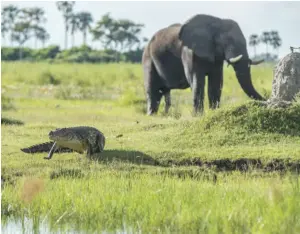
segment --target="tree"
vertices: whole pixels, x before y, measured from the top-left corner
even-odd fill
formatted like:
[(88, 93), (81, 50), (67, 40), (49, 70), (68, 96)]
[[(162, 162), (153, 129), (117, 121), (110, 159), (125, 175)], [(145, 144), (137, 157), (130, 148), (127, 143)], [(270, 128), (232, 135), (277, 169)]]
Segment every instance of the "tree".
[(83, 44), (86, 45), (86, 39), (87, 33), (87, 29), (91, 30), (91, 23), (93, 22), (93, 18), (91, 14), (88, 12), (81, 12), (77, 14), (79, 19), (79, 30), (82, 31), (83, 35)]
[[(8, 25), (7, 27), (7, 22), (2, 19), (1, 24), (1, 35), (3, 39), (3, 42), (5, 40), (5, 36), (8, 31), (9, 33)], [(1, 44), (4, 45), (4, 43)]]
[(19, 59), (22, 60), (22, 56), (23, 48), (22, 48), (24, 44), (31, 36), (31, 32), (32, 28), (29, 22), (23, 22), (19, 23), (16, 23), (13, 29), (12, 40), (17, 42), (19, 45)]
[(44, 28), (42, 27), (35, 26), (34, 31), (36, 38), (42, 42), (43, 49), (45, 46), (46, 40), (47, 42), (50, 38), (50, 36)]
[(270, 32), (271, 42), (270, 44), (273, 46), (274, 50), (277, 50), (277, 57), (278, 55), (278, 48), (282, 45), (282, 41), (279, 35), (278, 31), (274, 31), (274, 30)]
[(102, 17), (102, 19), (97, 22), (95, 28), (91, 30), (93, 36), (93, 40), (100, 40), (106, 50), (108, 48), (118, 51), (116, 50), (123, 52), (126, 50), (130, 50), (135, 44), (139, 45), (141, 40), (140, 40), (139, 36), (144, 26), (143, 24), (137, 24), (130, 20), (124, 19), (116, 20), (111, 17), (109, 12)]
[(74, 1), (58, 1), (56, 4), (58, 8), (58, 10), (62, 12), (63, 14), (64, 21), (65, 25), (65, 49), (69, 48), (68, 47), (68, 36), (69, 26), (70, 22), (69, 22), (72, 15), (73, 7), (75, 3)]
[(101, 42), (105, 49), (109, 49), (108, 48), (112, 49), (113, 35), (112, 35), (116, 29), (115, 21), (114, 20), (110, 15), (110, 13), (106, 13), (108, 14), (103, 15), (101, 19), (97, 22), (95, 28), (91, 30), (91, 32), (93, 36), (93, 40), (98, 40)]
[(97, 22), (95, 27), (91, 31), (93, 36), (93, 40), (99, 40), (103, 45), (105, 49), (110, 49), (114, 51), (115, 55), (115, 61), (119, 61), (119, 52), (123, 53), (126, 51), (130, 51), (135, 44), (139, 48), (141, 41), (140, 36), (142, 29), (145, 26), (142, 24), (137, 24), (130, 20), (126, 19), (122, 19), (116, 20), (111, 17), (109, 13), (107, 13)]
[(150, 40), (148, 38), (144, 37), (143, 36), (142, 41), (144, 44), (143, 46), (145, 46), (145, 44)]
[(130, 20), (126, 20), (122, 19), (124, 20), (120, 20), (117, 22), (119, 26), (118, 33), (119, 35), (120, 36), (115, 39), (121, 44), (121, 49), (120, 47), (121, 52), (125, 52), (122, 50), (131, 50), (131, 49), (136, 43), (139, 47), (141, 41), (139, 37), (140, 32), (141, 34), (142, 28), (145, 26), (142, 24), (137, 24)]
[(45, 12), (42, 8), (36, 7), (33, 8), (27, 8), (21, 9), (21, 12), (24, 14), (19, 17), (24, 20), (25, 20), (37, 25), (41, 23), (46, 23)]
[(72, 47), (74, 47), (74, 35), (77, 30), (79, 30), (79, 18), (77, 14), (72, 14), (70, 20), (71, 31), (72, 41)]
[(40, 24), (46, 22), (45, 13), (43, 9), (41, 8), (35, 7), (33, 8), (28, 8), (22, 9), (22, 12), (21, 19), (25, 20), (25, 21), (30, 23), (32, 26), (33, 31), (35, 39), (35, 48), (37, 48), (38, 34), (42, 33), (41, 32), (40, 28), (41, 28)]
[(268, 44), (270, 44), (271, 40), (270, 33), (265, 31), (265, 33), (264, 31), (261, 36), (261, 40), (265, 45), (266, 43), (266, 57), (268, 54)]
[(16, 20), (18, 16), (20, 11), (16, 6), (12, 5), (8, 5), (2, 9), (2, 22), (6, 22), (5, 23), (7, 27), (6, 30), (10, 32), (11, 44), (11, 46), (13, 41), (12, 37), (14, 25)]
[(254, 34), (250, 35), (249, 41), (249, 45), (253, 47), (254, 49), (254, 57), (256, 57), (256, 46), (260, 43), (259, 38), (257, 34)]

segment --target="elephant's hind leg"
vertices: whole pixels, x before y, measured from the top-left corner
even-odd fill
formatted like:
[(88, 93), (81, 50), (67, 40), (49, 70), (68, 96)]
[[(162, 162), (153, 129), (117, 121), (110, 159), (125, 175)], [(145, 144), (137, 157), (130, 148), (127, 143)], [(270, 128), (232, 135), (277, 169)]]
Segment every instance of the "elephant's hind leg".
[(147, 99), (147, 115), (152, 115), (157, 113), (160, 103), (163, 94), (161, 90), (160, 89), (161, 83), (160, 79), (161, 79), (156, 70), (153, 63), (151, 61), (151, 63), (148, 67), (144, 68), (145, 84), (146, 93)]
[(215, 65), (208, 75), (208, 91), (209, 103), (209, 107), (210, 109), (214, 109), (219, 108), (221, 95), (222, 94), (223, 80), (223, 62), (222, 62), (215, 64)]
[(165, 111), (166, 115), (168, 113), (171, 106), (171, 97), (170, 90), (169, 90), (164, 93), (165, 103)]

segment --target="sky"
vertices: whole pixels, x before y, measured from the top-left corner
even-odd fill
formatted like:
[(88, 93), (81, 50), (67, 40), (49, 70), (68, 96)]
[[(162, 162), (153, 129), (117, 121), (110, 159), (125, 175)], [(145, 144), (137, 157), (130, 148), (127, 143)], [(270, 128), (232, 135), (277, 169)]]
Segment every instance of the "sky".
[[(76, 1), (74, 8), (74, 12), (87, 11), (91, 13), (94, 19), (93, 26), (105, 14), (109, 12), (113, 18), (119, 19), (124, 18), (132, 20), (137, 23), (141, 23), (146, 24), (141, 35), (150, 39), (154, 33), (162, 28), (174, 23), (183, 23), (195, 14), (208, 14), (222, 18), (229, 18), (235, 20), (240, 26), (248, 42), (249, 36), (254, 33), (259, 35), (264, 31), (277, 30), (282, 40), (282, 46), (278, 49), (279, 57), (283, 57), (290, 52), (289, 46), (300, 47), (300, 32), (299, 28), (300, 20), (300, 2), (276, 1), (202, 1), (103, 1)], [(40, 7), (44, 9), (46, 14), (47, 20), (45, 27), (51, 37), (45, 45), (56, 44), (64, 48), (64, 27), (62, 15), (58, 10), (54, 1), (1, 1), (1, 8), (10, 4), (14, 4), (20, 8), (31, 7)], [(94, 48), (101, 48), (100, 42), (92, 41), (91, 34), (88, 37), (88, 45)], [(75, 45), (81, 45), (83, 40), (82, 33), (77, 33), (75, 37)], [(265, 52), (265, 45), (261, 45), (257, 47), (257, 53)], [(27, 41), (26, 46), (34, 47), (34, 40)], [(248, 46), (248, 53), (253, 56), (253, 48)], [(72, 42), (69, 36), (69, 44)], [(9, 44), (8, 40), (3, 42)]]

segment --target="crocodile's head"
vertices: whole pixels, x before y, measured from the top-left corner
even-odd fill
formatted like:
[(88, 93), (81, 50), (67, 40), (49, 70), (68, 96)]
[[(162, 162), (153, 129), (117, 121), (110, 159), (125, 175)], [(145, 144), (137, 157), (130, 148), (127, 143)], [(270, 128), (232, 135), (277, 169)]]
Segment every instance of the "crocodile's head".
[(49, 132), (49, 139), (55, 141), (69, 141), (76, 140), (77, 138), (75, 132), (67, 128), (59, 128), (57, 129)]

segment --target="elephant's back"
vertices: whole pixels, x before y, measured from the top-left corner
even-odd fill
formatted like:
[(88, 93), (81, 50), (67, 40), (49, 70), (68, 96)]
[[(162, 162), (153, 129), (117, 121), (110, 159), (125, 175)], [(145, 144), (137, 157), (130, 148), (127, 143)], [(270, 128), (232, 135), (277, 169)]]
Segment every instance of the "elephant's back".
[(177, 23), (171, 25), (156, 32), (154, 36), (152, 37), (151, 42), (151, 53), (155, 56), (159, 56), (163, 54), (168, 51), (169, 51), (177, 57), (180, 57), (181, 46), (181, 42), (179, 40), (179, 34), (181, 26), (182, 25)]
[(179, 32), (182, 24), (173, 24), (156, 32), (148, 43), (147, 48), (144, 53), (144, 57), (150, 56), (151, 60), (155, 66), (155, 68), (160, 78), (160, 82), (166, 87), (170, 89), (183, 89), (189, 86), (187, 82), (185, 77), (184, 70), (181, 59), (181, 43), (179, 40)]

